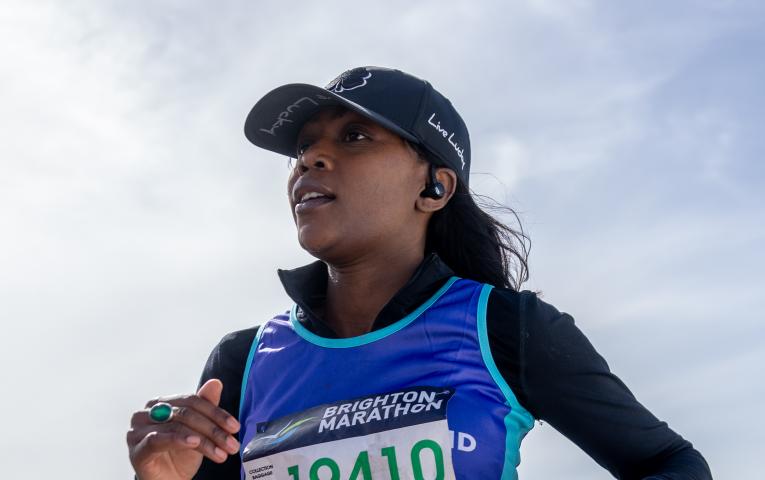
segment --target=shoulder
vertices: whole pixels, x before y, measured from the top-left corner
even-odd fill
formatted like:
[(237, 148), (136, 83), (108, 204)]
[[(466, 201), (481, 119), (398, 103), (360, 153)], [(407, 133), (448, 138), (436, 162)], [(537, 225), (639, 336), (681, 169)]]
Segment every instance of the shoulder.
[(210, 378), (218, 378), (224, 381), (224, 390), (226, 384), (240, 383), (245, 368), (245, 364), (252, 344), (260, 327), (260, 325), (231, 332), (222, 337), (218, 343), (213, 347), (209, 355), (200, 380), (200, 385)]
[(512, 289), (500, 287), (492, 287), (488, 299), (489, 304), (500, 308), (508, 313), (512, 312), (517, 314), (520, 303), (528, 293), (533, 293), (526, 290), (520, 292)]
[(567, 314), (561, 312), (552, 304), (541, 299), (541, 292), (526, 290), (517, 291), (512, 289), (500, 287), (493, 287), (488, 299), (487, 312), (489, 323), (502, 324), (511, 324), (520, 327), (528, 326), (539, 328), (545, 328), (556, 322), (560, 317)]
[(490, 336), (494, 335), (497, 347), (508, 351), (515, 360), (523, 391), (535, 403), (539, 403), (539, 398), (550, 393), (549, 397), (554, 398), (553, 391), (572, 385), (585, 374), (596, 372), (609, 373), (607, 362), (596, 350), (587, 336), (576, 323), (573, 316), (550, 302), (541, 298), (542, 292), (526, 290), (518, 291), (496, 287), (493, 291), (488, 310), (487, 324)]
[(226, 350), (237, 350), (246, 344), (248, 348), (251, 343), (254, 339), (261, 326), (260, 324), (252, 327), (231, 332), (223, 336), (218, 344), (218, 346)]
[(231, 369), (243, 372), (245, 363), (251, 348), (259, 332), (268, 322), (272, 322), (279, 319), (285, 320), (289, 315), (285, 312), (277, 315), (267, 322), (262, 324), (247, 328), (230, 332), (223, 336), (213, 348), (208, 359), (206, 369), (215, 368)]
[(606, 370), (607, 366), (604, 359), (597, 353), (587, 337), (579, 328), (570, 314), (560, 310), (553, 304), (541, 298), (541, 292), (525, 290), (517, 291), (501, 288), (494, 288), (489, 299), (486, 322), (493, 353), (508, 358), (516, 365), (514, 373), (518, 374), (525, 390), (537, 381), (548, 383), (555, 374), (567, 375), (572, 371), (581, 368)]
[(574, 324), (574, 318), (567, 313), (558, 309), (554, 304), (542, 299), (542, 291), (523, 290), (519, 291), (495, 286), (491, 291), (488, 301), (487, 311), (489, 316), (488, 323), (508, 326), (512, 325), (524, 331), (529, 330), (541, 334), (549, 333), (563, 324)]
[(217, 356), (219, 361), (234, 360), (241, 358), (243, 362), (248, 354), (251, 346), (256, 336), (260, 326), (256, 326), (231, 332), (223, 336), (211, 352), (211, 356)]

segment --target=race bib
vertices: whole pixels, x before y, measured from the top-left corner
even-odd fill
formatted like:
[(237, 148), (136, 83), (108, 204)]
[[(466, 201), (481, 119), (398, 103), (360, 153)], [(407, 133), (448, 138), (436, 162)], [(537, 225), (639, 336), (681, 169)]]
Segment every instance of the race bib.
[(451, 457), (452, 435), (448, 428), (446, 414), (448, 401), (454, 393), (453, 388), (414, 387), (403, 390), (350, 399), (321, 405), (257, 425), (257, 433), (244, 449), (242, 457), (246, 480), (406, 480), (446, 480), (455, 478)]

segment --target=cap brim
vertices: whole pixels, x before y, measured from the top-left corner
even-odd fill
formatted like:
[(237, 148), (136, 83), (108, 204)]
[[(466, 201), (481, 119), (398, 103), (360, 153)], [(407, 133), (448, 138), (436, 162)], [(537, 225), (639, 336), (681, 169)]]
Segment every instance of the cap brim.
[(244, 127), (244, 133), (248, 140), (257, 146), (290, 157), (295, 157), (297, 137), (304, 123), (323, 108), (333, 106), (343, 106), (368, 118), (408, 140), (419, 143), (416, 137), (381, 115), (323, 88), (307, 84), (288, 84), (270, 91), (256, 103), (247, 116)]

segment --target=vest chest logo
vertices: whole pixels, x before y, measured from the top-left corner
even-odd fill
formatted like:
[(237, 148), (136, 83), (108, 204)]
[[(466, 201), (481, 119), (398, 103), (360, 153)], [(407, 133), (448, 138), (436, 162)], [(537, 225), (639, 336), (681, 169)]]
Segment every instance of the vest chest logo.
[(446, 415), (448, 402), (455, 393), (454, 388), (432, 387), (413, 387), (405, 389), (320, 405), (307, 410), (257, 424), (255, 436), (249, 441), (242, 455), (247, 480), (270, 479), (306, 480), (321, 479), (343, 480), (350, 479), (368, 480), (379, 479), (455, 479), (451, 456), (451, 447), (468, 453), (476, 448), (476, 439), (468, 433), (449, 431)]

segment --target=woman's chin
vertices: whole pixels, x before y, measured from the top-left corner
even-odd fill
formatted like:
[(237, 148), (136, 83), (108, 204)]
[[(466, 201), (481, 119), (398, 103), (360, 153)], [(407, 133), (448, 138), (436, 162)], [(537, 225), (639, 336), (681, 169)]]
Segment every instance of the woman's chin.
[(299, 229), (298, 234), (298, 241), (301, 247), (306, 251), (317, 258), (321, 258), (321, 254), (329, 250), (334, 242), (332, 240), (328, 235), (315, 231), (309, 227), (304, 227)]

